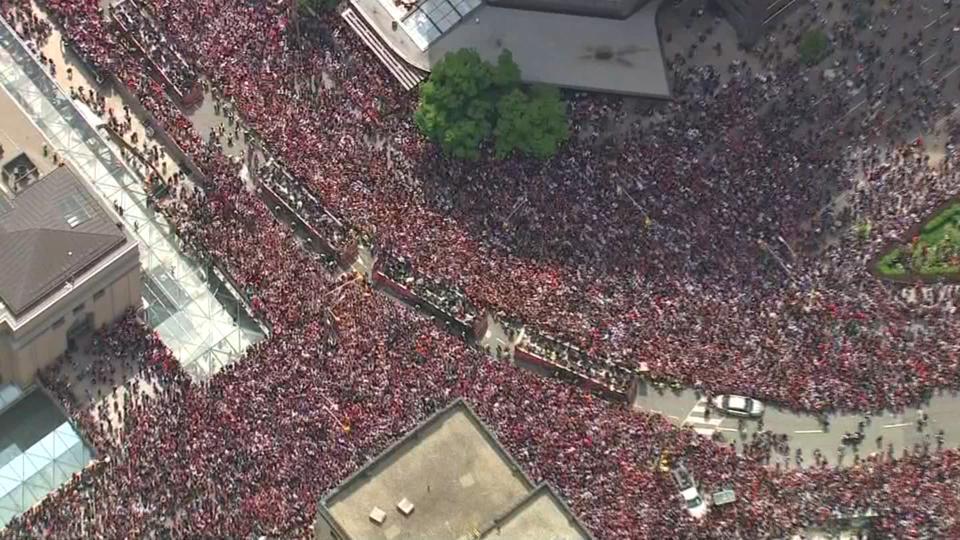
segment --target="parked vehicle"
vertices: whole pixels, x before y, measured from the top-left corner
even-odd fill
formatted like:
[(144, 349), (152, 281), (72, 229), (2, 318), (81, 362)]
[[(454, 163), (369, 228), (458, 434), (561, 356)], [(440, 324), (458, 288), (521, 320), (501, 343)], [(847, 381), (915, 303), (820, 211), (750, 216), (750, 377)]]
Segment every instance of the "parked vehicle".
[(754, 418), (762, 416), (764, 411), (764, 405), (757, 400), (741, 396), (733, 395), (721, 395), (713, 398), (712, 403), (713, 406), (726, 414), (733, 416), (748, 417)]
[(675, 467), (671, 470), (671, 475), (677, 485), (685, 504), (686, 509), (691, 516), (698, 519), (705, 517), (708, 511), (707, 505), (699, 493), (695, 482), (693, 478), (682, 464)]

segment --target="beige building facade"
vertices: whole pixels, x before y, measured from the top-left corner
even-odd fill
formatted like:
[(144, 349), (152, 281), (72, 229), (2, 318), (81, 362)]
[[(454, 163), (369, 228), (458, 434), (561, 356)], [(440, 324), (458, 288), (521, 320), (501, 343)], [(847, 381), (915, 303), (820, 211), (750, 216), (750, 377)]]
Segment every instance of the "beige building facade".
[(14, 196), (0, 192), (0, 339), (0, 379), (26, 387), (34, 381), (36, 373), (79, 344), (84, 337), (115, 320), (131, 307), (139, 307), (141, 302), (141, 276), (138, 245), (117, 224), (115, 217), (68, 167), (63, 165)]

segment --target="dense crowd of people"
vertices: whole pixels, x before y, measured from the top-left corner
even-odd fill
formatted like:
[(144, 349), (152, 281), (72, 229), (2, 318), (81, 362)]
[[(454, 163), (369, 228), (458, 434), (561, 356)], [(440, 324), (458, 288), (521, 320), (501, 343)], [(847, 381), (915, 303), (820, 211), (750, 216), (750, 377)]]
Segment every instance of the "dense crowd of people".
[[(75, 424), (80, 429), (89, 444), (108, 455), (121, 451), (118, 441), (122, 426), (111, 415), (111, 411), (99, 409), (106, 403), (105, 407), (120, 406), (104, 400), (113, 387), (122, 386), (135, 377), (142, 381), (143, 390), (184, 378), (175, 359), (159, 337), (145, 326), (131, 309), (107, 329), (94, 333), (90, 342), (83, 349), (83, 354), (67, 353), (54, 365), (40, 372), (38, 376), (43, 385), (55, 395)], [(131, 400), (125, 400), (124, 407), (132, 407), (136, 405)]]
[(183, 101), (193, 90), (198, 81), (198, 74), (180, 52), (169, 42), (152, 21), (143, 11), (137, 2), (128, 1), (109, 6), (110, 15), (123, 33), (142, 54), (146, 56), (151, 65), (165, 83), (169, 85), (179, 101)]
[[(445, 158), (417, 133), (410, 119), (411, 98), (401, 96), (355, 40), (337, 39), (335, 47), (305, 45), (282, 39), (288, 22), (283, 6), (163, 0), (150, 3), (168, 33), (193, 44), (197, 63), (290, 170), (328, 208), (374, 238), (380, 248), (408, 261), (420, 273), (463, 290), (478, 307), (504, 311), (535, 327), (631, 369), (645, 362), (653, 374), (718, 392), (732, 391), (806, 410), (899, 407), (918, 400), (929, 388), (955, 379), (960, 368), (950, 347), (934, 338), (950, 330), (932, 331), (907, 342), (897, 339), (915, 323), (915, 314), (902, 306), (896, 289), (873, 278), (866, 263), (882, 243), (922, 217), (925, 210), (953, 195), (949, 164), (938, 170), (916, 162), (911, 149), (869, 150), (867, 145), (844, 153), (840, 131), (872, 136), (874, 124), (857, 115), (829, 130), (815, 130), (808, 120), (839, 117), (833, 109), (845, 106), (844, 87), (829, 90), (832, 98), (812, 108), (817, 95), (801, 65), (788, 60), (761, 74), (740, 63), (724, 83), (715, 69), (687, 68), (679, 84), (685, 89), (660, 122), (629, 130), (619, 145), (598, 146), (578, 132), (561, 154), (544, 164), (517, 160), (465, 163)], [(577, 128), (616, 111), (613, 99), (575, 96), (571, 124)], [(890, 79), (921, 95), (933, 97), (927, 76), (893, 68)], [(836, 231), (866, 221), (875, 233), (869, 240)], [(843, 216), (829, 205), (839, 190), (855, 191)], [(882, 182), (863, 182), (881, 163), (893, 168)], [(944, 188), (913, 189), (919, 175), (932, 177)], [(331, 15), (329, 33), (342, 38), (343, 27)], [(332, 77), (338, 85), (329, 90), (315, 80)], [(885, 95), (893, 110), (902, 98), (891, 92)], [(941, 317), (930, 325), (951, 326), (950, 317)], [(815, 250), (825, 239), (831, 242), (825, 252)], [(883, 132), (903, 127), (894, 119)]]
[[(190, 44), (192, 59), (311, 195), (417, 272), (464, 291), (472, 302), (562, 336), (588, 353), (632, 370), (644, 361), (655, 373), (716, 392), (732, 390), (806, 409), (897, 407), (915, 401), (930, 388), (957, 384), (956, 346), (940, 338), (956, 334), (948, 296), (918, 310), (903, 303), (902, 290), (872, 278), (866, 264), (883, 245), (956, 190), (952, 156), (933, 168), (910, 148), (859, 147), (840, 157), (836, 141), (808, 128), (811, 99), (802, 68), (789, 62), (762, 76), (740, 64), (723, 84), (717, 72), (702, 68), (684, 70), (683, 91), (662, 122), (631, 130), (616, 146), (595, 145), (587, 133), (546, 164), (514, 160), (463, 164), (445, 159), (416, 133), (409, 120), (412, 103), (334, 16), (325, 20), (332, 40), (292, 42), (284, 3), (149, 0), (147, 4), (171, 40)], [(9, 525), (9, 537), (144, 536), (149, 532), (201, 537), (304, 536), (320, 496), (432, 412), (460, 396), (468, 399), (533, 479), (553, 482), (598, 538), (779, 536), (803, 526), (858, 512), (876, 511), (878, 531), (903, 537), (959, 536), (960, 454), (873, 456), (851, 469), (777, 470), (651, 415), (623, 409), (581, 389), (491, 360), (416, 313), (389, 301), (349, 274), (335, 280), (239, 177), (239, 166), (201, 135), (146, 71), (148, 65), (105, 27), (93, 1), (49, 0), (46, 5), (84, 58), (118, 76), (199, 167), (191, 188), (161, 203), (188, 252), (224, 265), (273, 333), (207, 384), (189, 383), (156, 338), (129, 320), (103, 338), (102, 361), (128, 354), (151, 366), (154, 398), (126, 400), (122, 446), (108, 442), (117, 430), (98, 408), (70, 411), (110, 463), (103, 461)], [(671, 480), (651, 467), (663, 451), (679, 458), (693, 471), (705, 494), (728, 486), (738, 493), (738, 503), (713, 508), (704, 523), (690, 519)], [(822, 231), (806, 225), (841, 187), (851, 191), (844, 224), (869, 221), (876, 235), (838, 235), (829, 218), (818, 218)], [(571, 106), (575, 129), (613, 112), (613, 99), (574, 96)], [(44, 379), (68, 401), (66, 381), (55, 370)]]
[[(776, 537), (802, 526), (845, 515), (881, 510), (877, 529), (910, 538), (923, 534), (948, 538), (958, 523), (953, 513), (960, 491), (960, 458), (954, 450), (927, 457), (871, 457), (852, 470), (813, 468), (780, 472), (668, 423), (664, 418), (620, 408), (578, 388), (489, 359), (419, 315), (347, 276), (342, 283), (330, 285), (339, 295), (331, 316), (253, 346), (246, 357), (203, 385), (189, 384), (175, 368), (158, 370), (155, 378), (163, 382), (149, 400), (137, 395), (143, 385), (128, 388), (136, 396), (124, 413), (124, 445), (108, 449), (110, 463), (82, 476), (14, 522), (6, 534), (32, 537), (83, 535), (113, 537), (171, 533), (197, 537), (301, 536), (308, 532), (317, 499), (423, 419), (459, 396), (468, 400), (535, 481), (548, 480), (556, 486), (599, 538), (683, 538)], [(690, 519), (671, 479), (654, 467), (663, 451), (694, 472), (703, 493), (731, 487), (743, 503), (714, 508), (704, 523)], [(106, 342), (124, 342), (132, 333), (125, 323), (104, 338)]]
[(256, 168), (256, 183), (257, 189), (270, 191), (296, 215), (301, 217), (311, 228), (311, 233), (324, 243), (327, 250), (339, 254), (345, 250), (350, 239), (350, 235), (342, 223), (336, 216), (330, 215), (311, 193), (299, 189), (294, 178), (277, 164), (269, 162)]

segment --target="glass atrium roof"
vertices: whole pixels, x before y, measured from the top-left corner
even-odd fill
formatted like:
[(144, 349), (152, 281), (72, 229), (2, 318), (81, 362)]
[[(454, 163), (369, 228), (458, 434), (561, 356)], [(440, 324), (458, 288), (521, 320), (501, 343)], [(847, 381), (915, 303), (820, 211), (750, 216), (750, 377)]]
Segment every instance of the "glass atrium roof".
[[(19, 394), (15, 401), (6, 403), (6, 409), (0, 415), (0, 508), (0, 528), (57, 489), (93, 460), (93, 452), (88, 448), (63, 415), (59, 408), (41, 391), (35, 390)], [(0, 389), (0, 396), (13, 396), (9, 386)]]
[[(421, 50), (425, 50), (464, 17), (476, 8), (481, 5), (482, 0), (424, 0), (408, 13), (401, 17), (401, 25), (410, 37)], [(382, 3), (392, 3), (392, 0), (381, 0)]]

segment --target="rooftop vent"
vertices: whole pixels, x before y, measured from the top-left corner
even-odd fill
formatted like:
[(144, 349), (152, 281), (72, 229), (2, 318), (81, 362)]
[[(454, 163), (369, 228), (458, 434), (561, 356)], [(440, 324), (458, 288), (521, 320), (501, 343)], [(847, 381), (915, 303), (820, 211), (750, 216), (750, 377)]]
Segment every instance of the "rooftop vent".
[(397, 505), (397, 509), (405, 516), (409, 516), (414, 510), (414, 506), (412, 502), (410, 502), (407, 498), (403, 498)]
[(2, 165), (2, 179), (4, 183), (13, 193), (17, 193), (34, 182), (39, 178), (39, 173), (36, 167), (27, 155), (21, 152)]
[(379, 508), (379, 507), (374, 506), (369, 515), (370, 520), (379, 525), (383, 524), (387, 516), (386, 512)]

